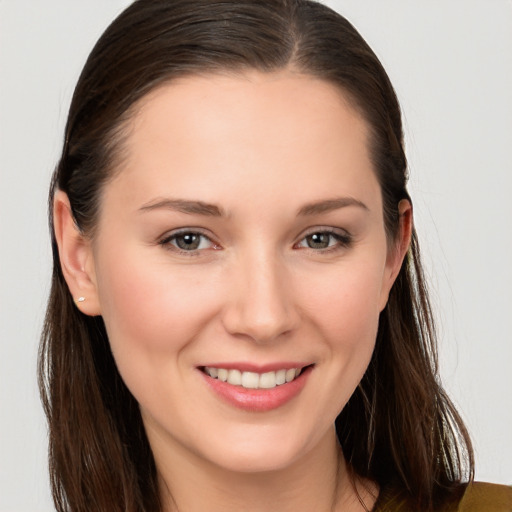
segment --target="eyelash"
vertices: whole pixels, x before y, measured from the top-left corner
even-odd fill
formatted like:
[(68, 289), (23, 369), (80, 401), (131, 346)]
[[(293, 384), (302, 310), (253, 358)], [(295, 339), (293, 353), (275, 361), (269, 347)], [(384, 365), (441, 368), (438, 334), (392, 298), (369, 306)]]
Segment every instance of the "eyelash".
[[(352, 245), (353, 239), (352, 235), (345, 231), (342, 233), (332, 229), (322, 228), (319, 228), (304, 235), (298, 243), (294, 244), (294, 248), (311, 251), (317, 253), (329, 253), (348, 248)], [(200, 247), (205, 239), (210, 243), (213, 250), (221, 249), (210, 237), (198, 230), (186, 229), (172, 233), (159, 241), (160, 245), (179, 254), (189, 257), (199, 256), (201, 251), (207, 249)], [(201, 239), (197, 248), (191, 250), (187, 250), (179, 247), (176, 243), (177, 238), (187, 236), (185, 235), (199, 236)], [(302, 243), (307, 243), (307, 239), (316, 235), (329, 235), (329, 245), (324, 248), (315, 248), (307, 246), (301, 246)], [(335, 243), (330, 245), (333, 238)]]
[(181, 255), (189, 257), (199, 256), (201, 251), (205, 249), (198, 248), (191, 250), (185, 250), (176, 245), (176, 241), (179, 237), (183, 237), (187, 235), (199, 236), (202, 240), (198, 243), (201, 245), (205, 239), (211, 244), (214, 250), (218, 250), (220, 247), (207, 235), (196, 229), (184, 229), (177, 232), (174, 232), (160, 240), (159, 242), (165, 249), (176, 252)]
[(352, 235), (345, 231), (341, 232), (330, 228), (316, 228), (303, 236), (299, 243), (294, 245), (296, 248), (299, 244), (306, 243), (307, 239), (315, 235), (329, 235), (329, 245), (333, 238), (335, 243), (325, 248), (316, 248), (305, 246), (301, 246), (300, 249), (303, 249), (317, 253), (325, 254), (349, 248), (353, 244), (353, 239)]

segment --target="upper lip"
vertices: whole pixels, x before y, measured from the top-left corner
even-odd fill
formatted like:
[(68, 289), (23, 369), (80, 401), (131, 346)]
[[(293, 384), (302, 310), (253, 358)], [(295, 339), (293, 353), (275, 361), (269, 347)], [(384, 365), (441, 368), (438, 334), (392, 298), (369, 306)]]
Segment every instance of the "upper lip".
[(207, 367), (212, 368), (220, 368), (229, 370), (234, 369), (244, 372), (264, 373), (286, 369), (301, 369), (311, 365), (311, 363), (284, 361), (280, 362), (274, 362), (260, 365), (258, 364), (247, 362), (220, 362), (210, 363), (199, 366), (199, 368), (203, 368)]

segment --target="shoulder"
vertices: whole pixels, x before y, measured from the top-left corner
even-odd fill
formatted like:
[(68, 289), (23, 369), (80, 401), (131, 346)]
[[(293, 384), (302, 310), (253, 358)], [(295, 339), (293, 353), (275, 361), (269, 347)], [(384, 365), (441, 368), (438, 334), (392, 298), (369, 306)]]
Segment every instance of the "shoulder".
[(500, 485), (480, 482), (476, 482), (468, 485), (460, 502), (457, 511), (462, 512), (512, 512), (512, 486)]

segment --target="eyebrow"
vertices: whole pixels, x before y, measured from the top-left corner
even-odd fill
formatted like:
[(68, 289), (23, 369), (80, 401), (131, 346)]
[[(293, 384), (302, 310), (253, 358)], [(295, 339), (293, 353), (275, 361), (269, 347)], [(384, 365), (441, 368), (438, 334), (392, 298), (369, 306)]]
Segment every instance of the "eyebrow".
[[(225, 216), (224, 211), (217, 205), (201, 201), (191, 200), (163, 198), (151, 201), (143, 205), (138, 211), (145, 212), (161, 209), (169, 210), (187, 214), (220, 217)], [(369, 209), (363, 202), (351, 197), (341, 197), (330, 199), (322, 200), (306, 204), (298, 210), (297, 216), (305, 216), (316, 215), (347, 207), (354, 206), (369, 211)]]
[(187, 214), (191, 214), (217, 217), (224, 216), (223, 210), (216, 205), (201, 201), (178, 199), (170, 199), (167, 198), (163, 199), (158, 199), (145, 204), (138, 211), (144, 212), (153, 211), (159, 209), (163, 209), (175, 211)]
[(315, 215), (325, 213), (342, 208), (353, 206), (361, 208), (369, 212), (369, 208), (361, 201), (351, 197), (338, 197), (340, 198), (335, 198), (309, 203), (301, 207), (298, 212), (297, 216), (304, 216)]

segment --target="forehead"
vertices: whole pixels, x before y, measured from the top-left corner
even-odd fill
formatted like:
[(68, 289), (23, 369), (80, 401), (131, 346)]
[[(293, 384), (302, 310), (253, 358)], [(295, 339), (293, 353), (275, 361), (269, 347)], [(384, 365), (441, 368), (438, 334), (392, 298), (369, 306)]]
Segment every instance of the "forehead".
[[(195, 123), (195, 128), (220, 129), (224, 125), (236, 122), (238, 126), (253, 130), (265, 125), (266, 130), (270, 122), (282, 133), (292, 132), (297, 136), (299, 129), (306, 137), (314, 134), (305, 130), (308, 121), (314, 121), (315, 125), (309, 124), (310, 128), (329, 130), (334, 122), (337, 135), (344, 137), (343, 129), (348, 127), (366, 137), (366, 123), (352, 105), (348, 94), (340, 88), (325, 80), (291, 70), (270, 72), (253, 71), (184, 76), (165, 83), (144, 96), (136, 105), (135, 114), (131, 119), (133, 128), (147, 129), (149, 122), (153, 127), (166, 130), (169, 126), (161, 125), (173, 121)], [(180, 117), (164, 119), (163, 110)], [(303, 123), (296, 125), (295, 120), (303, 115)]]
[[(333, 187), (343, 185), (350, 193), (376, 185), (368, 152), (368, 131), (365, 121), (350, 104), (340, 89), (326, 81), (290, 71), (272, 73), (252, 72), (243, 74), (195, 76), (180, 78), (156, 89), (141, 100), (129, 122), (128, 136), (125, 140), (125, 160), (118, 176), (123, 180), (132, 180), (133, 192), (139, 195), (155, 193), (155, 186), (177, 190), (182, 195), (193, 195), (200, 183), (204, 200), (218, 201), (219, 195), (240, 194), (253, 194), (266, 187), (267, 195), (280, 192), (294, 193), (298, 200), (310, 201), (313, 194), (328, 196)], [(342, 195), (348, 191), (338, 190)]]

